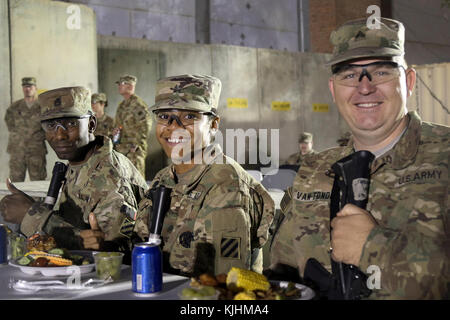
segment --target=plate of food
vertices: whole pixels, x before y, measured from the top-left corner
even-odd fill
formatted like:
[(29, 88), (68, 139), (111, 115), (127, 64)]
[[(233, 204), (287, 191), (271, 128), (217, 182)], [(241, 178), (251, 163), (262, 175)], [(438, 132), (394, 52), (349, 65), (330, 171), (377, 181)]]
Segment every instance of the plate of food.
[(180, 299), (185, 300), (309, 300), (313, 299), (315, 295), (313, 290), (305, 285), (286, 281), (269, 281), (264, 275), (248, 270), (232, 267), (228, 273), (215, 276), (208, 274), (203, 274), (198, 277), (193, 277), (190, 282), (184, 285), (180, 290), (178, 295)]
[(39, 235), (34, 235), (27, 240), (27, 252), (21, 257), (9, 261), (10, 265), (18, 268), (24, 273), (31, 275), (41, 274), (48, 277), (59, 276), (69, 276), (79, 271), (82, 274), (91, 272), (95, 269), (95, 265), (93, 255), (93, 251), (83, 250), (68, 250), (61, 248), (57, 248), (54, 240), (51, 236)]

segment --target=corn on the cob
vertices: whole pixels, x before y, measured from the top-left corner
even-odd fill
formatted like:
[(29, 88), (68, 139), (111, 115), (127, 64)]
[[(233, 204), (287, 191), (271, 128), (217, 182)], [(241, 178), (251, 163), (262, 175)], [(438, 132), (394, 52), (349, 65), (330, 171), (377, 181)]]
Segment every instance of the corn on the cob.
[(73, 264), (73, 263), (71, 260), (63, 258), (51, 256), (46, 256), (45, 258), (46, 258), (50, 261), (48, 262), (56, 265), (59, 266), (69, 266)]
[(244, 291), (235, 295), (233, 300), (256, 300), (256, 294), (252, 291)]
[(35, 252), (30, 252), (26, 255), (30, 255), (30, 257), (34, 260), (38, 258), (43, 257), (49, 260), (49, 263), (51, 263), (58, 266), (69, 266), (73, 264), (71, 260), (63, 258), (59, 256), (50, 254), (43, 252), (37, 251), (33, 251)]
[(267, 291), (270, 287), (270, 283), (264, 275), (249, 270), (232, 267), (230, 271), (228, 272), (227, 277), (226, 283), (228, 288), (234, 288), (238, 290), (252, 291), (253, 290), (262, 290)]

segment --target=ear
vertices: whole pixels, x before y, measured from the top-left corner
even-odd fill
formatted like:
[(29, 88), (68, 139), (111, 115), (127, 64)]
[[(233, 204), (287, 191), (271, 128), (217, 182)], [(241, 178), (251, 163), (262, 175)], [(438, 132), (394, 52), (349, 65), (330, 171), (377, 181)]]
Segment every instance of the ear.
[(328, 81), (329, 90), (330, 90), (333, 100), (334, 104), (336, 102), (335, 99), (334, 85), (334, 81), (333, 77), (330, 77)]
[(413, 90), (415, 86), (417, 74), (416, 76), (416, 70), (413, 68), (408, 68), (405, 72), (406, 76), (407, 92), (407, 97), (410, 97), (412, 94)]
[(220, 117), (216, 117), (212, 120), (210, 128), (211, 128), (211, 129), (214, 133), (218, 131), (219, 127), (220, 119)]
[(95, 115), (91, 115), (91, 118), (90, 116), (88, 127), (89, 133), (93, 134), (95, 131), (97, 124), (97, 120)]

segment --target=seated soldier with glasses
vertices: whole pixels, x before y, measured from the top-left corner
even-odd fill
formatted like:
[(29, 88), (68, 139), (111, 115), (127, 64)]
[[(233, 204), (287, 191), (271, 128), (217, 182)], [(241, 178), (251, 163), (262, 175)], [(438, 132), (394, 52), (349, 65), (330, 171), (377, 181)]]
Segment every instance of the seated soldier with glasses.
[[(202, 273), (220, 274), (228, 272), (232, 266), (262, 272), (262, 247), (267, 240), (269, 228), (273, 219), (274, 211), (274, 203), (266, 189), (244, 170), (238, 163), (224, 155), (219, 145), (212, 142), (218, 129), (220, 119), (217, 114), (221, 83), (219, 79), (210, 76), (196, 75), (182, 75), (159, 80), (157, 84), (156, 104), (152, 107), (156, 121), (156, 136), (166, 154), (171, 160), (173, 164), (158, 172), (151, 184), (151, 188), (162, 186), (172, 189), (171, 193), (170, 208), (167, 213), (162, 228), (162, 246), (165, 272), (188, 275), (198, 275)], [(150, 191), (139, 205), (139, 212), (134, 230), (141, 239), (149, 237), (148, 221), (152, 218), (152, 203)]]
[[(348, 142), (341, 147), (329, 149), (305, 160), (294, 181), (281, 202), (282, 219), (271, 248), (271, 266), (267, 272), (278, 274), (285, 270), (292, 271), (292, 275), (311, 282), (318, 290), (320, 297), (331, 299), (449, 299), (449, 212), (448, 203), (449, 127), (423, 121), (416, 111), (408, 111), (407, 100), (412, 94), (416, 79), (416, 71), (406, 65), (404, 48), (405, 28), (401, 22), (384, 18), (378, 18), (379, 28), (368, 28), (366, 18), (347, 22), (331, 33), (330, 39), (334, 47), (333, 56), (327, 64), (333, 73), (329, 79), (329, 88), (340, 115), (346, 122), (351, 132)], [(361, 170), (370, 178), (363, 177), (355, 170), (362, 162), (360, 157), (353, 163), (349, 175), (342, 175), (338, 166), (356, 155), (369, 151), (375, 159)], [(348, 195), (347, 190), (352, 190), (354, 202), (342, 200)], [(356, 171), (355, 179), (348, 178)], [(344, 182), (349, 188), (340, 187)], [(368, 202), (362, 205), (362, 199)]]
[(110, 139), (103, 136), (94, 136), (96, 125), (96, 117), (92, 114), (89, 90), (83, 87), (70, 87), (51, 90), (39, 95), (41, 110), (40, 120), (48, 142), (60, 159), (69, 161), (57, 211), (51, 209), (42, 202), (35, 201), (7, 181), (8, 187), (12, 194), (4, 197), (0, 203), (0, 208), (6, 222), (21, 223), (20, 231), (28, 237), (37, 232), (45, 233), (54, 237), (58, 246), (69, 249), (119, 250), (129, 252), (131, 248), (129, 240), (137, 211), (138, 204), (148, 187), (145, 180), (127, 158), (114, 150)]

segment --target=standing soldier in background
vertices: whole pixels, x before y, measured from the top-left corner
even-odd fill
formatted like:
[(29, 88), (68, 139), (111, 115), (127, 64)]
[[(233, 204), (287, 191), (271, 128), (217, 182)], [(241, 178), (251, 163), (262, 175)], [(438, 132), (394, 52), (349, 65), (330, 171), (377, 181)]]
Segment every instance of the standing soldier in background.
[(114, 122), (113, 118), (109, 116), (104, 112), (104, 108), (107, 107), (108, 103), (107, 98), (105, 93), (94, 93), (91, 98), (91, 103), (92, 109), (97, 119), (97, 126), (95, 132), (96, 135), (102, 135), (107, 137), (112, 138), (112, 133), (114, 126)]
[(299, 140), (299, 148), (300, 150), (296, 153), (290, 155), (285, 164), (292, 165), (301, 165), (303, 159), (305, 155), (311, 154), (311, 155), (316, 153), (316, 151), (312, 149), (313, 143), (313, 137), (312, 133), (304, 132), (300, 135)]
[(9, 176), (12, 182), (24, 182), (27, 169), (29, 174), (30, 180), (45, 180), (47, 175), (46, 170), (46, 155), (47, 151), (45, 143), (45, 133), (42, 128), (40, 122), (40, 107), (37, 98), (36, 78), (32, 77), (24, 77), (22, 80), (22, 89), (24, 94), (24, 98), (14, 102), (7, 110), (4, 119), (8, 128), (9, 136), (7, 151), (10, 155), (9, 167), (10, 171)]
[(130, 75), (124, 75), (117, 81), (119, 94), (123, 96), (124, 100), (119, 105), (116, 112), (115, 121), (115, 128), (113, 132), (114, 136), (120, 135), (120, 140), (112, 139), (115, 144), (115, 149), (125, 155), (136, 167), (145, 178), (145, 158), (147, 154), (147, 139), (151, 126), (151, 117), (147, 105), (140, 97), (135, 94), (135, 88), (137, 81), (137, 77)]

